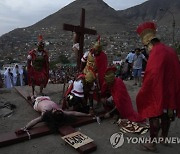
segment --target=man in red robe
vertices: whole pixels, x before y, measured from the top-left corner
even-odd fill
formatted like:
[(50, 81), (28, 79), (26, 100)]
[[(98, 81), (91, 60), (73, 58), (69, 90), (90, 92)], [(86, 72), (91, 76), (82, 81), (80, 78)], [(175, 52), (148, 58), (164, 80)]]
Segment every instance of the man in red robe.
[[(149, 53), (149, 57), (146, 68), (142, 87), (139, 92), (136, 99), (137, 107), (139, 114), (144, 118), (149, 118), (150, 126), (150, 135), (151, 139), (158, 137), (159, 128), (161, 127), (162, 130), (161, 137), (165, 138), (168, 134), (170, 123), (174, 118), (176, 112), (179, 117), (180, 115), (180, 64), (177, 56), (175, 51), (171, 48), (160, 42), (160, 41), (156, 36), (156, 25), (152, 22), (146, 22), (138, 26), (137, 31), (141, 38), (143, 43), (148, 49)], [(141, 145), (145, 150), (155, 151), (156, 147), (155, 143), (150, 143)]]
[(35, 86), (40, 86), (40, 95), (43, 95), (43, 88), (45, 88), (48, 82), (49, 76), (49, 62), (48, 55), (47, 51), (44, 50), (44, 43), (41, 39), (40, 42), (38, 44), (38, 48), (33, 50), (29, 51), (28, 55), (27, 59), (28, 57), (28, 85), (31, 86), (32, 86), (32, 94), (34, 95), (35, 90)]
[(129, 95), (125, 85), (121, 79), (115, 77), (116, 68), (114, 67), (108, 67), (105, 74), (105, 81), (102, 87), (102, 97), (108, 95), (105, 93), (109, 92), (109, 93), (112, 97), (113, 101), (115, 105), (115, 107), (118, 111), (120, 115), (121, 118), (131, 120), (129, 121), (136, 122), (141, 122), (144, 120), (133, 108), (130, 96)]
[(107, 55), (105, 53), (102, 49), (102, 45), (100, 43), (100, 37), (98, 37), (97, 41), (94, 45), (92, 49), (84, 54), (81, 60), (83, 66), (84, 64), (85, 66), (85, 68), (83, 68), (83, 73), (86, 74), (90, 71), (91, 72), (92, 72), (97, 76), (97, 80), (99, 88), (101, 87), (104, 81), (104, 78), (105, 72), (107, 68), (108, 63), (107, 59)]
[[(100, 35), (97, 39), (97, 41), (94, 45), (93, 48), (90, 49), (90, 51), (86, 52), (85, 53), (81, 59), (81, 70), (83, 70), (83, 73), (86, 74), (91, 74), (93, 73), (95, 77), (95, 80), (91, 81), (96, 83), (97, 88), (96, 92), (95, 92), (93, 97), (97, 100), (98, 104), (96, 105), (99, 106), (100, 104), (100, 92), (102, 85), (104, 81), (104, 78), (105, 72), (107, 68), (108, 61), (107, 60), (107, 56), (103, 50), (102, 51), (102, 46), (100, 42)], [(92, 105), (93, 103), (93, 98), (88, 96), (84, 96), (91, 102)], [(92, 82), (91, 86), (93, 84)]]

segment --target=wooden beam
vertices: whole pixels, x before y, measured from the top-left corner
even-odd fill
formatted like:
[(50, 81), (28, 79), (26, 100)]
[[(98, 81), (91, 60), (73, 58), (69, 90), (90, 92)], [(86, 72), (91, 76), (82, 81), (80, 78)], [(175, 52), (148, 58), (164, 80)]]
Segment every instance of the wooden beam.
[(31, 96), (27, 94), (27, 92), (22, 88), (24, 87), (19, 86), (15, 86), (17, 87), (14, 87), (16, 91), (20, 94), (20, 96), (24, 98), (28, 103), (29, 104), (33, 107), (32, 101), (31, 100)]
[[(24, 141), (29, 140), (29, 136), (28, 133), (24, 132), (23, 134), (18, 135), (14, 132), (8, 132), (10, 133), (2, 134), (0, 136), (0, 147), (8, 146), (14, 144)], [(77, 117), (77, 119), (73, 122), (71, 124), (67, 124), (59, 128), (59, 133), (63, 136), (76, 132), (76, 130), (72, 127), (77, 127), (97, 121), (95, 120), (97, 119), (90, 117)], [(51, 132), (47, 126), (45, 125), (46, 126), (36, 127), (35, 127), (29, 130), (30, 136), (31, 139), (40, 137), (42, 136), (51, 134)], [(96, 150), (97, 148), (97, 146), (92, 142), (75, 149), (80, 153), (82, 154), (86, 154)], [(23, 98), (25, 98), (25, 100), (32, 105), (32, 103), (30, 103), (30, 100), (27, 100), (27, 93), (21, 88), (23, 87), (15, 87), (15, 88), (19, 94), (20, 93)]]
[[(7, 132), (9, 133), (1, 134), (0, 135), (0, 147), (6, 146), (18, 143), (24, 141), (29, 140), (27, 133), (24, 133), (20, 135), (16, 135), (15, 132)], [(96, 122), (96, 119), (91, 117), (77, 117), (75, 121), (71, 123), (71, 126), (70, 125), (70, 124), (65, 124), (65, 126), (61, 126), (59, 129), (59, 130), (63, 130), (62, 134), (67, 135), (64, 131), (64, 127), (67, 128), (66, 131), (74, 130), (75, 129), (71, 127), (74, 127), (78, 127), (95, 122)], [(49, 129), (46, 125), (42, 125), (44, 126), (34, 127), (31, 129), (29, 131), (31, 135), (31, 139), (51, 134), (50, 130)], [(101, 119), (103, 118), (103, 114), (99, 116)], [(61, 132), (60, 133), (61, 135)]]
[[(29, 140), (29, 135), (28, 137), (27, 133), (24, 133), (20, 135), (16, 135), (16, 133), (14, 132), (7, 132), (9, 133), (1, 134), (0, 135), (0, 147), (8, 146), (14, 144), (28, 140)], [(97, 120), (91, 117), (77, 117), (77, 118), (73, 123), (72, 121), (71, 126), (68, 124), (64, 125), (66, 126), (61, 126), (58, 131), (63, 130), (63, 132), (60, 132), (60, 134), (67, 135), (67, 133), (65, 133), (63, 129), (66, 128), (66, 132), (68, 132), (75, 129), (71, 127), (78, 127), (95, 122)], [(30, 136), (31, 134), (31, 139), (37, 138), (43, 136), (51, 134), (51, 132), (47, 126), (46, 125), (42, 125), (44, 126), (34, 127), (29, 130)], [(103, 115), (99, 116), (102, 118), (103, 118)]]
[(80, 22), (80, 26), (77, 26), (68, 24), (64, 24), (63, 27), (64, 30), (71, 31), (76, 33), (80, 39), (78, 40), (80, 41), (75, 43), (79, 43), (79, 50), (77, 54), (77, 66), (78, 70), (80, 70), (81, 60), (81, 59), (83, 55), (84, 39), (84, 34), (90, 34), (95, 35), (97, 34), (96, 30), (85, 28), (85, 10), (86, 9), (82, 8)]
[[(16, 135), (16, 133), (14, 132), (7, 132), (9, 133), (1, 134), (0, 137), (0, 147), (8, 146), (14, 144), (28, 140), (29, 140), (29, 137), (27, 133), (19, 134), (21, 135)], [(30, 130), (29, 131), (31, 138), (32, 139), (47, 135), (51, 134), (51, 133), (48, 127), (46, 126), (41, 127), (43, 126), (39, 127), (35, 127)]]
[(63, 29), (69, 31), (80, 33), (83, 32), (84, 34), (88, 34), (95, 35), (97, 34), (97, 31), (92, 29), (84, 28), (83, 30), (80, 26), (76, 26), (69, 24), (63, 24)]

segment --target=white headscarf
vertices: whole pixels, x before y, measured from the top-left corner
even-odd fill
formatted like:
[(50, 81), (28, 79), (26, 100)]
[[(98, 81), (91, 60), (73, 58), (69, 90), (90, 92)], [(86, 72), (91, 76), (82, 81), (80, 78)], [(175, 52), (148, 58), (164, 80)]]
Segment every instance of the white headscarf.
[(12, 88), (13, 86), (12, 78), (9, 73), (9, 70), (11, 70), (9, 66), (6, 71), (4, 73), (4, 83), (6, 88)]
[[(19, 73), (19, 74), (23, 74), (23, 70), (22, 67), (17, 64), (16, 63), (14, 67), (13, 68), (13, 72), (12, 70), (13, 76), (17, 76), (17, 69)], [(18, 66), (18, 69), (15, 67)]]
[[(23, 71), (22, 67), (17, 64), (15, 64), (15, 65), (12, 72), (13, 74), (13, 79), (14, 85), (16, 85), (17, 79), (17, 74), (18, 76), (17, 71), (18, 71), (20, 75), (20, 83), (22, 87), (23, 83)], [(18, 66), (18, 69), (15, 67)]]

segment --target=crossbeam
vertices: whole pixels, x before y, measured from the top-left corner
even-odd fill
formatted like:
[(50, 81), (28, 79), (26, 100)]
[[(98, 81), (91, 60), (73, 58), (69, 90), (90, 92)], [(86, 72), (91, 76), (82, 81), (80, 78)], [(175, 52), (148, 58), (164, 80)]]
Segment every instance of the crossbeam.
[[(7, 132), (9, 133), (1, 134), (0, 135), (0, 147), (8, 146), (11, 145), (25, 141), (29, 140), (29, 137), (27, 133), (19, 134), (21, 135), (16, 135), (15, 132)], [(65, 125), (60, 127), (59, 129), (59, 133), (63, 136), (67, 135), (67, 131), (68, 132), (71, 130), (74, 130), (72, 133), (76, 130), (74, 128), (74, 127), (78, 127), (95, 122), (97, 120), (91, 117), (77, 117), (75, 121), (71, 123), (71, 126), (67, 125), (69, 124), (65, 124)], [(52, 133), (46, 125), (42, 125), (44, 126), (34, 127), (29, 130), (29, 131), (31, 138), (32, 139), (37, 138), (43, 136), (52, 134)], [(64, 130), (64, 128), (68, 128), (69, 129), (67, 129)], [(65, 130), (66, 130), (66, 132), (64, 132)], [(69, 128), (71, 127), (71, 129), (70, 129)]]
[(77, 63), (77, 67), (79, 71), (80, 69), (81, 59), (83, 55), (84, 39), (84, 34), (88, 34), (95, 35), (97, 34), (97, 31), (92, 29), (85, 28), (85, 10), (83, 7), (81, 13), (80, 26), (73, 25), (69, 24), (63, 24), (63, 30), (75, 32), (78, 36), (79, 40), (77, 41), (80, 41), (75, 43), (79, 43), (79, 47), (80, 47), (78, 52)]
[[(77, 117), (75, 121), (70, 124), (65, 124), (65, 125), (60, 127), (59, 129), (59, 133), (63, 136), (76, 132), (77, 131), (73, 128), (76, 127), (77, 127), (94, 122), (97, 120), (91, 117)], [(27, 133), (19, 134), (21, 135), (16, 135), (15, 132), (8, 132), (10, 133), (2, 134), (0, 136), (0, 147), (6, 146), (24, 141), (29, 140), (29, 136)], [(33, 128), (29, 130), (29, 132), (31, 139), (36, 138), (47, 135), (51, 134), (51, 132), (47, 126), (45, 124), (44, 126), (36, 127)], [(88, 153), (93, 151), (96, 150), (97, 146), (92, 142), (77, 148), (77, 151), (80, 153)], [(27, 94), (23, 89), (22, 87), (15, 87), (15, 88), (20, 95), (32, 106), (32, 105), (31, 101), (27, 99), (28, 95)]]
[(92, 29), (85, 28), (81, 29), (83, 28), (80, 26), (76, 26), (69, 24), (63, 24), (63, 29), (68, 31), (72, 31), (77, 33), (81, 33), (84, 32), (82, 33), (87, 34), (95, 35), (98, 33), (96, 31)]

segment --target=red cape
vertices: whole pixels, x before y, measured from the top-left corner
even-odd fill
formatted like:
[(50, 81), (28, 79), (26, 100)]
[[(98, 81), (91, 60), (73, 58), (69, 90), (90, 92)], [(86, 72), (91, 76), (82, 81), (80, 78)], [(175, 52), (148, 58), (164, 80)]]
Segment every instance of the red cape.
[(163, 113), (163, 109), (176, 109), (178, 113), (178, 116), (180, 116), (180, 64), (178, 60), (178, 58), (175, 52), (172, 48), (168, 47), (161, 43), (157, 43), (153, 48), (150, 53), (150, 54), (145, 72), (144, 79), (142, 87), (139, 92), (136, 99), (138, 111), (142, 117), (146, 118), (155, 117), (160, 115)]
[[(49, 76), (49, 66), (48, 55), (46, 51), (43, 51), (45, 61), (43, 67), (44, 68), (40, 71), (36, 71), (30, 63), (28, 66), (28, 85), (31, 86), (32, 86), (32, 78), (34, 78), (35, 84), (35, 85), (40, 86), (42, 84), (43, 84), (45, 88), (48, 82)], [(33, 62), (36, 58), (36, 51), (34, 50), (32, 50), (27, 54), (31, 55), (32, 59)], [(46, 82), (42, 83), (42, 80), (40, 79), (45, 79), (43, 80)]]
[[(121, 118), (127, 119), (131, 121), (137, 122), (141, 122), (145, 120), (133, 109), (133, 108), (130, 96), (129, 95), (125, 85), (121, 79), (119, 78), (115, 78), (114, 84), (113, 85), (110, 90), (111, 90), (111, 94), (113, 98), (113, 100), (117, 109), (119, 112), (121, 116)], [(107, 91), (107, 86), (108, 85), (104, 84), (102, 90), (104, 93), (105, 91), (106, 89)]]
[(104, 77), (106, 69), (107, 69), (108, 63), (106, 54), (102, 51), (101, 51), (99, 55), (95, 56), (96, 66), (97, 66), (98, 78), (100, 87), (101, 89), (103, 82), (104, 84)]

